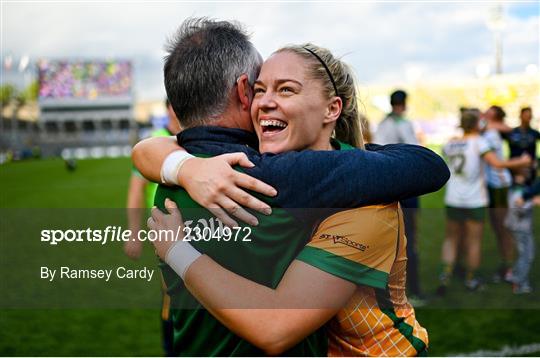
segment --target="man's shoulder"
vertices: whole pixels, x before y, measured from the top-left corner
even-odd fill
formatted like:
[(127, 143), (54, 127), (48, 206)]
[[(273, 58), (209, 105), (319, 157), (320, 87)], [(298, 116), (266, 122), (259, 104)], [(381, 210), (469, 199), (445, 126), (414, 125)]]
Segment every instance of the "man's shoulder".
[(395, 123), (395, 117), (391, 115), (387, 115), (380, 121), (379, 126), (382, 125), (391, 125)]
[(407, 118), (403, 118), (398, 122), (399, 126), (414, 130), (414, 126), (412, 121), (411, 120)]
[(376, 132), (375, 133), (375, 137), (383, 135), (387, 135), (391, 133), (394, 133), (396, 129), (396, 121), (390, 116), (386, 116), (377, 126)]
[(412, 119), (407, 117), (403, 117), (401, 122), (405, 123), (409, 125), (413, 125), (413, 123)]
[(192, 154), (205, 154), (209, 156), (215, 156), (228, 153), (238, 152), (242, 152), (249, 156), (254, 156), (259, 155), (258, 149), (258, 141), (255, 134), (238, 128), (226, 128), (214, 126), (199, 126), (189, 128), (184, 130), (177, 135), (177, 139), (179, 144)]
[(489, 151), (492, 151), (496, 149), (494, 145), (488, 139), (488, 138), (482, 136), (478, 136), (470, 141), (476, 144), (479, 151), (483, 154)]
[(154, 205), (160, 208), (164, 208), (165, 199), (169, 198), (175, 202), (179, 207), (186, 208), (200, 208), (201, 206), (196, 203), (189, 195), (186, 190), (181, 187), (177, 186), (166, 186), (161, 184), (157, 186), (156, 191), (154, 197)]

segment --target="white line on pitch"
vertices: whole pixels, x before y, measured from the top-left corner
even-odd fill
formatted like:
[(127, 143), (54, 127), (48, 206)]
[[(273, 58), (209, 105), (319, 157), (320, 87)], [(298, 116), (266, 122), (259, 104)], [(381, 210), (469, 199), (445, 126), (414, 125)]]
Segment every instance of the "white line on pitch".
[(499, 350), (480, 350), (473, 352), (463, 353), (451, 354), (448, 356), (459, 357), (490, 357), (513, 356), (522, 356), (526, 354), (532, 354), (530, 353), (540, 352), (540, 343), (534, 343), (518, 346), (511, 346), (505, 345)]

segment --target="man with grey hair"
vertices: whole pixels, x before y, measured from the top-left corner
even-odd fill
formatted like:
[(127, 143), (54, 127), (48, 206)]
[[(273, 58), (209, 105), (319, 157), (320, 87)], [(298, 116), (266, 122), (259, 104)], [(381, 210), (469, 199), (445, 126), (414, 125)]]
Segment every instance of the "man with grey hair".
[[(215, 222), (208, 204), (183, 179), (201, 175), (197, 166), (204, 159), (180, 157), (179, 162), (171, 166), (173, 175), (168, 171), (170, 160), (175, 158), (179, 143), (188, 152), (203, 156), (232, 155), (227, 153), (241, 152), (256, 166), (243, 169), (248, 174), (275, 187), (279, 195), (268, 188), (250, 183), (246, 186), (276, 197), (259, 196), (249, 200), (241, 194), (237, 202), (255, 208), (269, 208), (269, 202), (275, 209), (271, 216), (258, 215), (250, 228), (250, 241), (243, 240), (224, 242), (214, 239), (191, 242), (196, 249), (208, 255), (225, 267), (249, 279), (272, 288), (276, 288), (285, 271), (309, 239), (311, 230), (322, 215), (329, 215), (338, 208), (350, 208), (381, 202), (387, 202), (440, 189), (448, 178), (448, 169), (440, 157), (425, 148), (404, 145), (371, 147), (367, 150), (290, 152), (277, 155), (260, 155), (250, 116), (250, 108), (253, 95), (252, 85), (261, 64), (262, 59), (239, 24), (200, 18), (186, 20), (169, 45), (164, 70), (167, 95), (184, 130), (177, 137), (177, 141), (156, 138), (141, 142), (134, 148), (133, 158), (137, 167), (147, 179), (185, 186), (187, 193), (184, 189), (159, 186), (154, 203), (163, 210), (165, 198), (172, 198), (182, 210), (185, 222), (204, 223)], [(230, 331), (201, 306), (185, 287), (182, 279), (163, 261), (160, 265), (170, 294), (175, 333), (174, 354), (192, 356), (259, 355), (274, 352), (271, 341), (256, 347)], [(312, 334), (283, 354), (288, 355), (327, 356), (327, 340), (323, 329)], [(215, 201), (220, 207), (239, 213), (238, 205), (223, 195)], [(239, 184), (248, 176), (233, 171), (218, 179), (236, 178)], [(216, 166), (224, 165), (223, 158), (206, 159)], [(328, 208), (321, 210), (295, 210), (291, 208)], [(243, 162), (237, 158), (229, 163)], [(363, 176), (352, 175), (362, 172)]]
[[(237, 111), (229, 111), (227, 106), (233, 104), (226, 99), (236, 85), (243, 87), (248, 94), (251, 85), (255, 82), (263, 61), (260, 55), (241, 28), (239, 24), (222, 21), (212, 21), (203, 18), (186, 20), (173, 39), (169, 43), (166, 49), (169, 54), (166, 58), (164, 67), (165, 87), (173, 107), (184, 128), (189, 128), (204, 125), (219, 119), (223, 122), (223, 114)], [(244, 128), (246, 123), (239, 121), (239, 128), (253, 130), (249, 120), (248, 128)]]

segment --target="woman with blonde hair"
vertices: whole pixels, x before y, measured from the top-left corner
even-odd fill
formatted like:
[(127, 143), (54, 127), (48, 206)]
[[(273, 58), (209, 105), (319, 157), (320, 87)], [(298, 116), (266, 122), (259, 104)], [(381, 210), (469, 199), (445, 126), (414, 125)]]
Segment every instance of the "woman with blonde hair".
[[(273, 289), (249, 280), (226, 269), (208, 256), (198, 253), (187, 241), (155, 242), (156, 252), (163, 259), (184, 279), (184, 284), (203, 306), (233, 332), (272, 355), (282, 353), (325, 324), (328, 335), (329, 355), (363, 355), (412, 356), (426, 353), (428, 341), (426, 330), (416, 321), (414, 311), (405, 294), (406, 241), (401, 211), (398, 202), (372, 206), (340, 211), (322, 220), (313, 232), (311, 239), (288, 268), (277, 288)], [(350, 68), (325, 49), (311, 44), (283, 47), (265, 61), (254, 87), (254, 97), (251, 111), (253, 123), (260, 142), (260, 151), (275, 153), (293, 150), (329, 150), (347, 147), (347, 143), (363, 148), (355, 85)], [(165, 200), (169, 216), (154, 208), (148, 226), (153, 229), (176, 229), (184, 222), (173, 201)], [(190, 252), (189, 259), (182, 252)]]

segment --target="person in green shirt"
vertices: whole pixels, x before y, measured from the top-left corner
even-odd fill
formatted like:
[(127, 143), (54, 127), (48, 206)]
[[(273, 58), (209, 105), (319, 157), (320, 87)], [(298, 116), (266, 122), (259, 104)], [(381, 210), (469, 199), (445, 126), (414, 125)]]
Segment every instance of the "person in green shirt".
[[(132, 233), (132, 237), (130, 241), (125, 242), (123, 249), (126, 255), (130, 258), (134, 260), (138, 259), (141, 255), (143, 244), (137, 238), (137, 234), (141, 228), (141, 217), (145, 212), (147, 208), (151, 208), (153, 205), (155, 193), (157, 189), (157, 184), (149, 181), (133, 166), (129, 182), (126, 207), (127, 211), (128, 226)], [(166, 137), (180, 133), (180, 124), (167, 98), (165, 104), (167, 111), (167, 126), (154, 130), (151, 134), (151, 138), (160, 137)]]
[[(141, 255), (144, 243), (140, 241), (137, 236), (141, 228), (141, 216), (145, 214), (148, 208), (153, 207), (154, 198), (158, 185), (145, 179), (137, 169), (133, 166), (128, 189), (127, 202), (127, 214), (128, 226), (132, 234), (131, 240), (124, 242), (123, 250), (126, 255), (133, 260), (137, 260)], [(166, 356), (172, 356), (173, 328), (169, 310), (170, 304), (170, 298), (167, 294), (164, 282), (162, 285), (162, 305), (161, 314), (162, 336), (162, 345)], [(151, 137), (166, 137), (177, 134), (180, 130), (179, 122), (167, 98), (165, 104), (167, 111), (167, 125), (163, 128), (156, 129), (151, 133)]]

